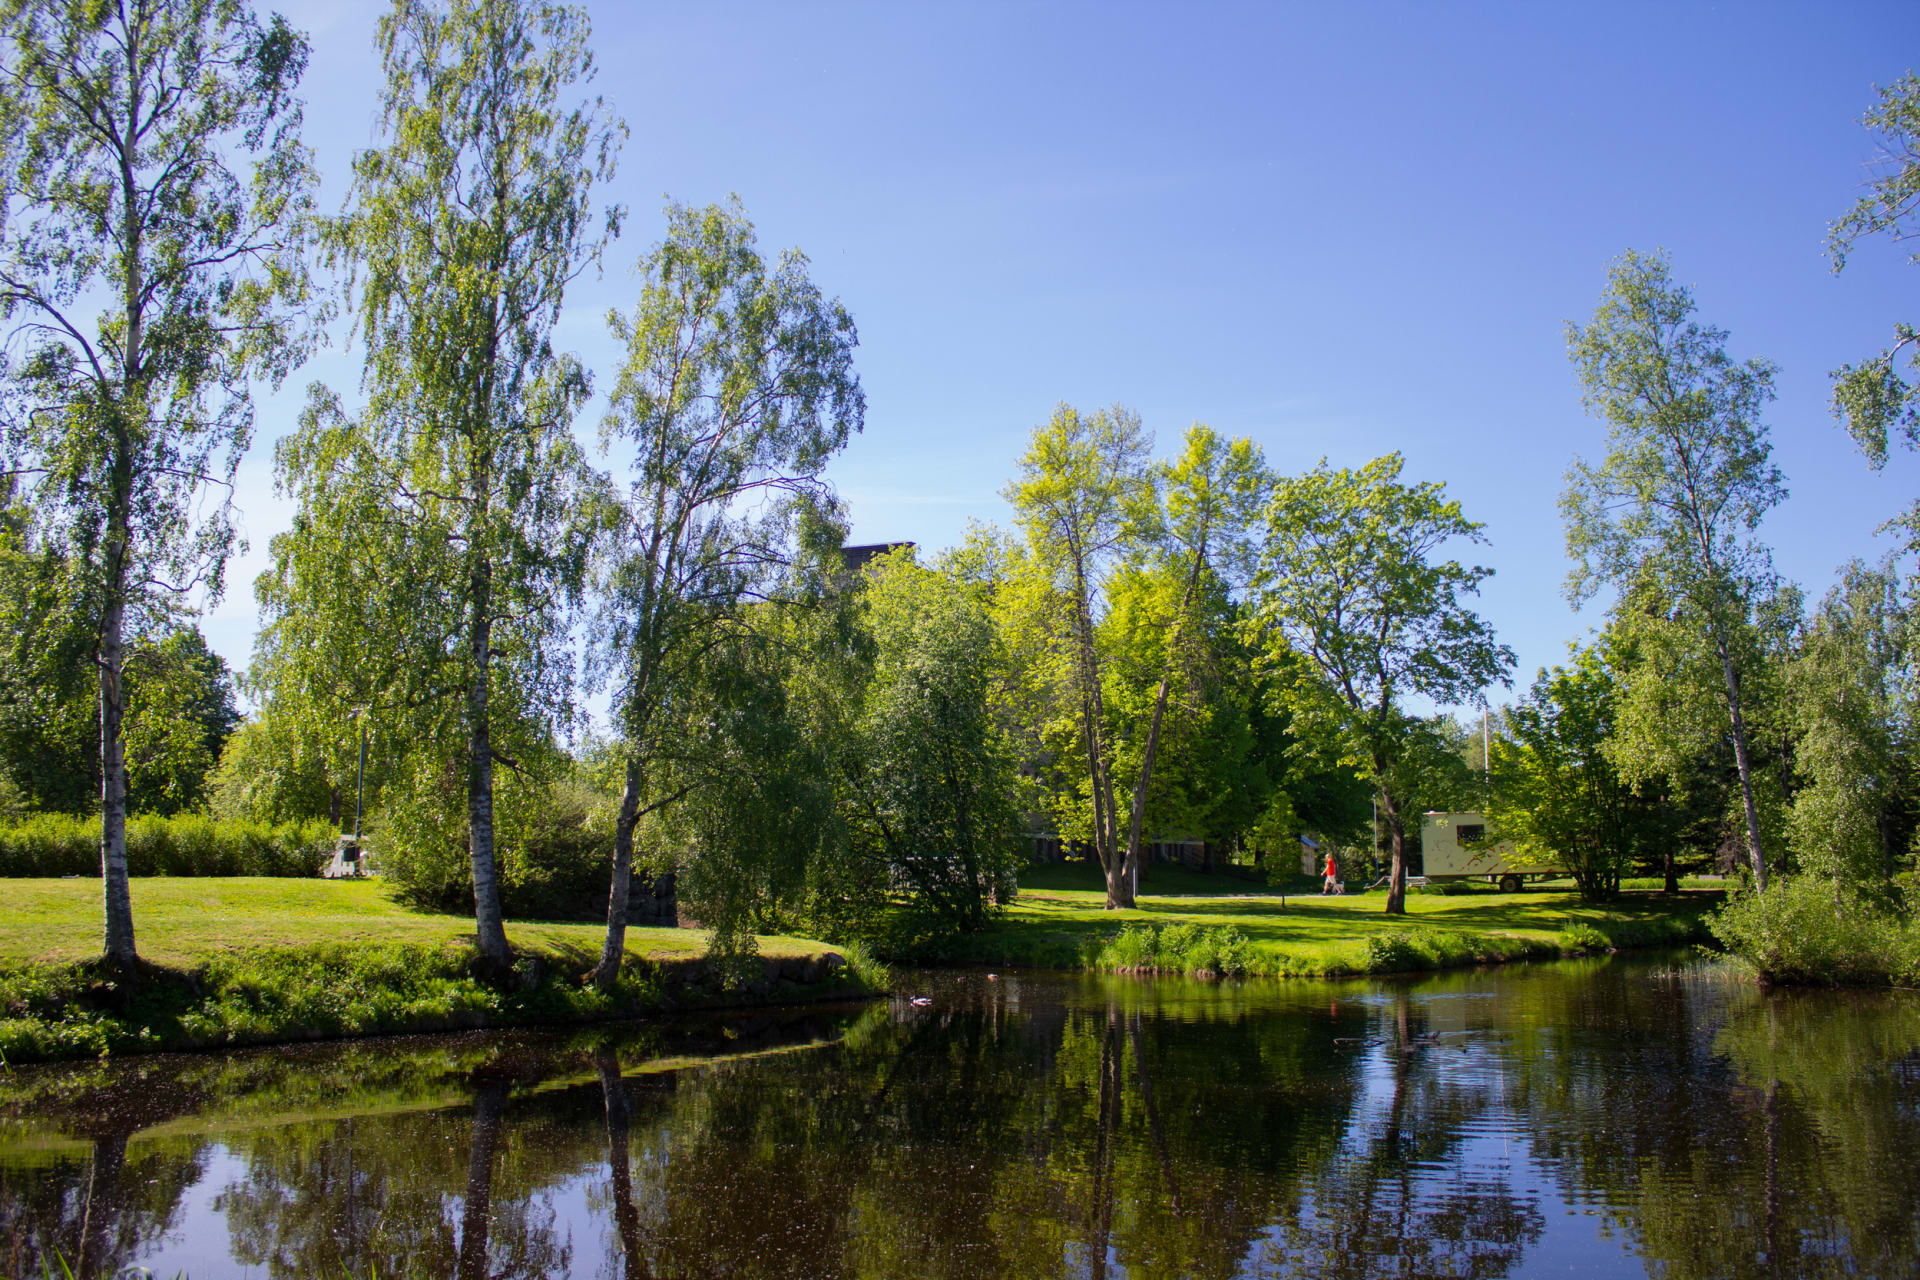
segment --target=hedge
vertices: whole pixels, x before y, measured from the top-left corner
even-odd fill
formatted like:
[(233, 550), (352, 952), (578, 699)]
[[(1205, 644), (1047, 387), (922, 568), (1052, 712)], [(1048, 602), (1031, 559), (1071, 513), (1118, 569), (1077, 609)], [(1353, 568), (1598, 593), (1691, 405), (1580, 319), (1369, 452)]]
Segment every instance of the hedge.
[[(331, 823), (320, 821), (275, 825), (246, 821), (221, 821), (202, 813), (170, 817), (136, 816), (127, 822), (127, 855), (131, 875), (312, 877), (319, 875), (331, 857), (337, 834)], [(40, 814), (17, 823), (0, 824), (0, 877), (96, 876), (100, 874), (100, 819)]]

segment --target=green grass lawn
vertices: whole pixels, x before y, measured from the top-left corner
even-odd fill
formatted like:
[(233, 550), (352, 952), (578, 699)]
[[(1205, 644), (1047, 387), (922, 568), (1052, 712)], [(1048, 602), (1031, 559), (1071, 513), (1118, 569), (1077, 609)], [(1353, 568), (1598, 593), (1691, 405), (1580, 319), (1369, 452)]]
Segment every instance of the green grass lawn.
[(1409, 892), (1406, 917), (1385, 916), (1383, 891), (1322, 898), (1315, 889), (1283, 897), (1241, 869), (1208, 875), (1167, 866), (1152, 867), (1134, 910), (1105, 911), (1103, 881), (1097, 868), (1080, 862), (1037, 866), (1024, 873), (1018, 900), (986, 930), (943, 949), (938, 959), (959, 963), (1075, 964), (1125, 925), (1192, 924), (1233, 927), (1247, 938), (1262, 973), (1362, 973), (1369, 968), (1369, 938), (1422, 931), (1488, 940), (1496, 954), (1511, 939), (1515, 955), (1534, 954), (1558, 940), (1569, 925), (1586, 925), (1608, 936), (1694, 937), (1700, 917), (1722, 899), (1716, 890), (1685, 890), (1677, 899), (1653, 892), (1628, 892), (1605, 906), (1582, 903), (1570, 882), (1549, 883), (1539, 890), (1510, 894), (1488, 889), (1455, 895)]
[[(248, 947), (291, 947), (347, 943), (455, 944), (474, 939), (471, 919), (415, 912), (391, 900), (378, 880), (345, 881), (287, 878), (137, 877), (130, 882), (138, 952), (148, 961), (182, 969), (194, 968), (221, 952)], [(8, 879), (0, 879), (0, 965), (24, 962), (67, 963), (94, 958), (101, 952), (101, 885), (97, 879)], [(507, 934), (515, 950), (582, 968), (599, 955), (604, 925), (508, 921)], [(690, 929), (629, 928), (627, 953), (647, 960), (692, 958), (706, 951), (707, 933)], [(760, 953), (772, 957), (805, 956), (828, 950), (823, 944), (788, 937), (761, 937)]]

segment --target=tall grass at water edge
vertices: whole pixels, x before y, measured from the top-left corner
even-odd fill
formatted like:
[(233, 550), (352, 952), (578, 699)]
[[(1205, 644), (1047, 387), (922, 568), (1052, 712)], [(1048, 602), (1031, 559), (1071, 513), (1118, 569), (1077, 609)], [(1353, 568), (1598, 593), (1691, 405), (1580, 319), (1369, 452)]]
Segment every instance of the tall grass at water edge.
[(1744, 892), (1734, 896), (1710, 924), (1715, 935), (1735, 959), (1763, 982), (1783, 985), (1920, 987), (1920, 914), (1897, 910), (1893, 904), (1871, 902), (1825, 879), (1806, 874), (1777, 879), (1764, 894)]
[(1257, 947), (1238, 928), (1191, 923), (1127, 926), (1097, 945), (1086, 959), (1086, 967), (1108, 972), (1140, 974), (1183, 974), (1207, 977), (1270, 976), (1326, 976), (1423, 971), (1531, 959), (1549, 959), (1636, 948), (1704, 942), (1709, 937), (1699, 919), (1688, 917), (1609, 922), (1603, 925), (1571, 921), (1550, 939), (1420, 926), (1365, 938), (1357, 960), (1330, 960)]

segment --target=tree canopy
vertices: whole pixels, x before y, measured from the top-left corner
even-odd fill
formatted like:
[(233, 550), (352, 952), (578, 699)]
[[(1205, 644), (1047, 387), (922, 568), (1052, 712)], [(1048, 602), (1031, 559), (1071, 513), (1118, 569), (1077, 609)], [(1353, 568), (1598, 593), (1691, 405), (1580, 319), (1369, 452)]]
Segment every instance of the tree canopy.
[(1446, 705), (1471, 701), (1494, 683), (1505, 683), (1513, 652), (1495, 640), (1490, 626), (1463, 603), (1493, 571), (1446, 556), (1449, 543), (1484, 543), (1482, 530), (1436, 482), (1401, 483), (1404, 459), (1393, 453), (1357, 469), (1331, 468), (1324, 461), (1309, 473), (1280, 480), (1264, 516), (1252, 615), (1270, 652), (1289, 676), (1281, 695), (1303, 730), (1338, 743), (1339, 758), (1373, 783), (1389, 831), (1392, 861), (1386, 911), (1405, 911), (1407, 792), (1393, 780), (1410, 739), (1407, 699), (1420, 696)]
[[(1880, 98), (1863, 116), (1860, 123), (1877, 134), (1879, 147), (1866, 194), (1830, 226), (1826, 245), (1834, 272), (1843, 270), (1852, 251), (1863, 237), (1884, 234), (1901, 243), (1920, 234), (1920, 77), (1910, 72), (1880, 90)], [(1920, 386), (1902, 370), (1920, 371), (1920, 332), (1911, 321), (1896, 324), (1890, 346), (1856, 364), (1848, 363), (1833, 371), (1833, 413), (1875, 470), (1885, 467), (1892, 445), (1920, 448)], [(1920, 501), (1892, 522), (1905, 528), (1910, 547), (1920, 547)], [(1909, 261), (1920, 265), (1920, 250), (1909, 255)]]

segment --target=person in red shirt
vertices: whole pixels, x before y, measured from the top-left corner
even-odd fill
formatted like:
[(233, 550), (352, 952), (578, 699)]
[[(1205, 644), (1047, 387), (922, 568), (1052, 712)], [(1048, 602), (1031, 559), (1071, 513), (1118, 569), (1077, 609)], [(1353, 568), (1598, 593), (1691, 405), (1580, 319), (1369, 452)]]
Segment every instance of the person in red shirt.
[(1323, 895), (1336, 893), (1338, 887), (1336, 862), (1333, 854), (1329, 852), (1326, 857), (1323, 873)]

